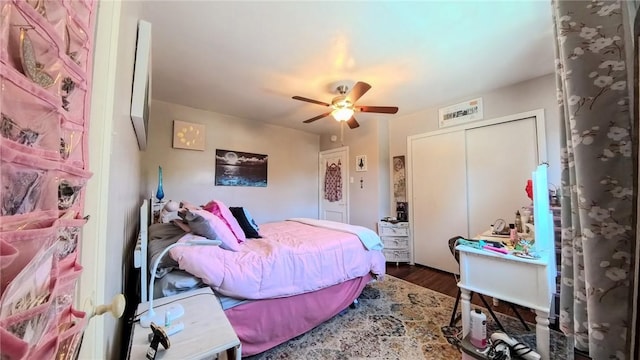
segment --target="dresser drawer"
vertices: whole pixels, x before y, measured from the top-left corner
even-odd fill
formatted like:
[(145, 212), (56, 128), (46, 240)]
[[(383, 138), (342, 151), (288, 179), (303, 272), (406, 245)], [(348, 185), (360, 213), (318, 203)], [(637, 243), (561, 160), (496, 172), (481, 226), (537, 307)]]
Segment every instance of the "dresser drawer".
[(410, 254), (408, 250), (400, 250), (388, 249), (384, 249), (383, 251), (384, 257), (385, 255), (386, 262), (410, 262)]
[(382, 236), (407, 236), (409, 235), (409, 231), (408, 227), (405, 223), (401, 225), (400, 224), (402, 223), (397, 223), (395, 227), (394, 224), (388, 224), (392, 226), (382, 225), (380, 225), (379, 230), (379, 235)]
[(381, 237), (385, 249), (408, 249), (409, 245), (409, 241), (408, 237)]

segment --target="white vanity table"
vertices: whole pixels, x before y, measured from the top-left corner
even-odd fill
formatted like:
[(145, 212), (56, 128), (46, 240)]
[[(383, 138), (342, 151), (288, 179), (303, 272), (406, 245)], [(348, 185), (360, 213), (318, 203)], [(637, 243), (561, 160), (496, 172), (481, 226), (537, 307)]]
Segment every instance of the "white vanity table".
[(537, 351), (544, 360), (549, 360), (549, 315), (553, 293), (555, 288), (555, 266), (548, 266), (550, 261), (548, 256), (540, 259), (532, 260), (473, 248), (468, 246), (461, 245), (457, 247), (460, 255), (460, 281), (457, 285), (462, 289), (461, 300), (462, 322), (464, 336), (468, 334), (470, 327), (470, 292), (476, 292), (536, 310), (536, 331)]
[(461, 308), (462, 314), (463, 336), (467, 336), (470, 330), (470, 292), (476, 292), (536, 310), (536, 333), (537, 351), (544, 360), (550, 360), (549, 323), (549, 317), (555, 286), (556, 269), (553, 226), (553, 218), (549, 207), (546, 169), (546, 165), (540, 165), (533, 174), (534, 186), (535, 245), (540, 259), (527, 259), (512, 255), (477, 249), (469, 246), (461, 245), (456, 247), (460, 256), (460, 280), (458, 285), (461, 289)]

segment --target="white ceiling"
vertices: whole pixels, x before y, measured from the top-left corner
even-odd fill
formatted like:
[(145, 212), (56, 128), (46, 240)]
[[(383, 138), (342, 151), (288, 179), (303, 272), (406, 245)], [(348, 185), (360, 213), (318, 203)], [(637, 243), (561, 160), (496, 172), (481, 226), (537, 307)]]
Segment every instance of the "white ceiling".
[(360, 1), (354, 2), (332, 1), (145, 1), (141, 18), (152, 23), (153, 99), (322, 134), (335, 132), (336, 122), (330, 117), (305, 125), (301, 121), (325, 112), (328, 108), (291, 99), (293, 94), (329, 103), (335, 95), (335, 83), (363, 81), (373, 86), (356, 104), (363, 105), (398, 106), (400, 111), (395, 115), (356, 113), (359, 123), (378, 117), (388, 119), (414, 113), (433, 106), (447, 105), (450, 101), (551, 73), (554, 69), (551, 6), (549, 1), (468, 1)]

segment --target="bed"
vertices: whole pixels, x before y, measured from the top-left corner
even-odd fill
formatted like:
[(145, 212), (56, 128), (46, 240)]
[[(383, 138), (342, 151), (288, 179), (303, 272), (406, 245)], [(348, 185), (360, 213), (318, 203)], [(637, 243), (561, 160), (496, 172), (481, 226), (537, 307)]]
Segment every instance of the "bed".
[[(353, 304), (367, 283), (384, 278), (385, 260), (380, 239), (370, 229), (322, 220), (297, 218), (284, 221), (260, 224), (259, 238), (248, 238), (236, 244), (223, 241), (223, 246), (177, 246), (172, 248), (166, 262), (156, 274), (154, 299), (201, 286), (210, 286), (216, 294), (242, 345), (242, 357), (260, 353), (308, 331), (333, 317)], [(140, 210), (141, 231), (134, 257), (134, 265), (141, 269), (141, 302), (148, 301), (149, 266), (162, 248), (177, 242), (188, 242), (203, 235), (197, 222), (173, 220), (168, 224), (150, 224), (149, 200), (144, 200)], [(228, 234), (225, 229), (238, 230), (233, 226), (216, 228), (217, 239), (224, 239)], [(187, 212), (211, 220), (209, 213), (198, 208)], [(220, 215), (220, 209), (214, 209), (213, 213)], [(184, 222), (193, 228), (184, 228)]]

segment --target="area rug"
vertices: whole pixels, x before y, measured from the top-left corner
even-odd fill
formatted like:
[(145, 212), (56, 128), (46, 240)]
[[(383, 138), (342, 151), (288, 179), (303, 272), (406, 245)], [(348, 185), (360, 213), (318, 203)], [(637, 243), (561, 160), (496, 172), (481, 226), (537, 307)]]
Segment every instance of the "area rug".
[[(400, 360), (425, 359), (435, 360), (446, 359), (461, 359), (461, 353), (457, 345), (457, 337), (460, 327), (452, 328), (447, 327), (455, 299), (442, 294), (388, 275), (383, 280), (375, 282), (366, 286), (358, 300), (358, 304), (354, 309), (350, 308), (326, 322), (306, 333), (267, 351), (248, 358), (252, 360), (287, 359), (396, 359)], [(531, 326), (533, 332), (525, 332), (519, 320), (501, 314), (497, 314), (502, 324), (510, 335), (535, 348), (535, 326)], [(551, 338), (551, 359), (567, 359), (566, 340), (560, 333), (552, 331)], [(489, 334), (497, 328), (489, 316), (486, 330)]]

